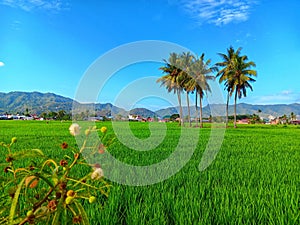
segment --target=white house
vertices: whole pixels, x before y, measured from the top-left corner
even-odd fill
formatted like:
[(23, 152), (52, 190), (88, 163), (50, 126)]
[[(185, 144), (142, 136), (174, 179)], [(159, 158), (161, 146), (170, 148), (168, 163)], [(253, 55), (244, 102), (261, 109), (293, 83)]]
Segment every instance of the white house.
[(275, 119), (275, 117), (271, 115), (268, 116), (269, 121), (271, 121)]
[(129, 121), (141, 121), (141, 118), (137, 115), (133, 115), (129, 114), (128, 117)]

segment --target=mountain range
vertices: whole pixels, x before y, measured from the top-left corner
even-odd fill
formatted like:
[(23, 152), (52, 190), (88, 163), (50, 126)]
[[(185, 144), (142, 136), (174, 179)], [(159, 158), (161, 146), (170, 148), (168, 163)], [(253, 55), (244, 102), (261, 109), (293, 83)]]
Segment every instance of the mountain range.
[[(63, 110), (69, 114), (72, 110), (73, 104), (78, 104), (86, 108), (86, 106), (93, 108), (99, 116), (117, 116), (115, 115), (126, 116), (132, 114), (139, 115), (145, 117), (155, 117), (153, 116), (161, 117), (168, 116), (179, 112), (179, 107), (171, 107), (154, 111), (144, 108), (137, 108), (127, 111), (125, 109), (115, 106), (110, 103), (81, 104), (70, 98), (65, 97), (52, 93), (28, 92), (19, 92), (2, 93), (0, 91), (0, 114), (10, 113), (15, 114), (19, 113), (20, 114), (28, 112), (32, 114), (40, 114), (44, 112), (58, 111)], [(300, 104), (296, 103), (292, 104), (258, 105), (255, 105), (243, 103), (239, 103), (237, 106), (237, 114), (258, 114), (265, 117), (269, 115), (275, 116), (288, 115), (292, 112), (297, 115), (300, 115)], [(211, 107), (214, 113), (212, 115), (224, 115), (225, 109), (225, 105), (223, 104), (207, 106), (203, 107), (203, 116), (208, 117), (211, 113)], [(229, 115), (233, 115), (233, 105), (229, 105)], [(191, 116), (195, 115), (196, 110), (194, 105), (191, 108)], [(183, 107), (183, 111), (184, 115), (187, 115), (187, 107)]]

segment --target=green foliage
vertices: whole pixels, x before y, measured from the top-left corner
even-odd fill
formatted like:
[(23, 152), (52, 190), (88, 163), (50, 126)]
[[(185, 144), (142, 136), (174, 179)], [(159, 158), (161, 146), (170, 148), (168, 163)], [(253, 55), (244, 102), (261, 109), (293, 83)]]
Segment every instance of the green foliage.
[[(93, 203), (98, 202), (102, 202), (107, 199), (111, 185), (104, 179), (102, 170), (99, 164), (90, 164), (86, 162), (82, 155), (86, 151), (95, 156), (105, 152), (99, 152), (99, 145), (104, 146), (102, 141), (107, 140), (106, 135), (107, 127), (102, 127), (98, 129), (95, 127), (86, 129), (85, 134), (86, 138), (81, 148), (70, 148), (67, 142), (63, 142), (57, 155), (53, 154), (49, 157), (42, 150), (38, 149), (14, 150), (13, 147), (18, 145), (20, 141), (14, 136), (9, 143), (0, 142), (0, 148), (3, 156), (5, 156), (0, 165), (3, 167), (3, 174), (0, 178), (1, 189), (3, 190), (0, 196), (0, 224), (7, 224), (12, 225), (17, 224), (21, 225), (26, 223), (33, 224), (68, 224), (72, 223), (79, 224), (89, 224), (89, 220), (84, 207), (85, 202)], [(87, 144), (89, 136), (92, 132), (99, 132), (101, 135), (101, 140), (97, 145), (89, 146)], [(70, 127), (70, 132), (73, 136), (78, 135), (80, 131), (78, 125), (72, 124)]]
[(170, 121), (176, 121), (177, 118), (180, 118), (180, 115), (178, 114), (172, 114), (170, 117)]

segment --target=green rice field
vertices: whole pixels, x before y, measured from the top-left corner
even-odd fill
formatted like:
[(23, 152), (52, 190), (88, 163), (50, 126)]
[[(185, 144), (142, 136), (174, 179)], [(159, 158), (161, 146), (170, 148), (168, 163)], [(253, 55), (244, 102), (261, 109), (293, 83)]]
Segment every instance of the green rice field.
[[(127, 186), (112, 182), (112, 186), (109, 197), (104, 206), (93, 204), (84, 204), (91, 224), (127, 224), (131, 225), (152, 224), (270, 224), (295, 225), (300, 224), (300, 125), (241, 125), (236, 129), (230, 128), (226, 130), (224, 140), (219, 153), (211, 165), (201, 173), (198, 169), (201, 158), (207, 144), (211, 129), (207, 126), (200, 131), (200, 140), (191, 159), (178, 173), (166, 180), (152, 185), (144, 186)], [(0, 121), (0, 141), (9, 142), (13, 136), (19, 138), (13, 149), (15, 151), (36, 148), (42, 149), (46, 155), (53, 157), (57, 162), (65, 153), (60, 149), (61, 142), (67, 142), (70, 148), (76, 148), (76, 140), (68, 133), (71, 122), (43, 121)], [(178, 142), (181, 127), (174, 123), (167, 123), (167, 135), (163, 143), (153, 150), (145, 152), (135, 152), (116, 140), (109, 150), (115, 157), (124, 162), (136, 165), (147, 165), (161, 161), (169, 156)], [(132, 122), (130, 126), (133, 133), (140, 139), (144, 139), (150, 136), (148, 123)], [(112, 122), (96, 122), (97, 127), (107, 126), (109, 135), (113, 135)], [(5, 157), (3, 153), (0, 163), (5, 162)]]

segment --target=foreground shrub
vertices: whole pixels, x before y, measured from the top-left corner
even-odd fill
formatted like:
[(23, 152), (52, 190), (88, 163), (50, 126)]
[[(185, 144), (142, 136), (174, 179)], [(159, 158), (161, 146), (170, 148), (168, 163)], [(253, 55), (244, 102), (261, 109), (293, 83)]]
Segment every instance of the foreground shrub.
[[(48, 157), (39, 149), (34, 149), (14, 152), (12, 148), (17, 141), (16, 137), (12, 138), (10, 143), (6, 143), (0, 142), (1, 149), (1, 154), (6, 160), (1, 160), (1, 164), (3, 171), (0, 177), (1, 192), (0, 199), (0, 224), (72, 224), (90, 224), (84, 208), (84, 201), (89, 204), (102, 203), (107, 199), (111, 185), (104, 178), (104, 173), (99, 163), (90, 164), (86, 162), (83, 156), (84, 151), (88, 151), (90, 155), (95, 155), (104, 154), (107, 146), (102, 143), (105, 137), (107, 129), (104, 126), (99, 129), (95, 127), (85, 130), (85, 141), (80, 149), (72, 149), (72, 151), (66, 151), (69, 147), (65, 141), (61, 145), (61, 151), (65, 151), (65, 156), (58, 161)], [(94, 143), (93, 146), (87, 146), (87, 141), (91, 132), (97, 132), (101, 131), (101, 138), (99, 143)], [(80, 134), (80, 128), (78, 124), (72, 124), (69, 129), (71, 135), (75, 136)], [(25, 164), (27, 166), (18, 166)]]

